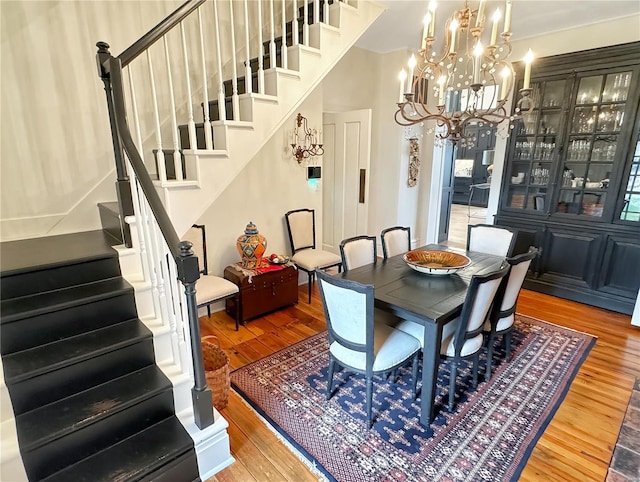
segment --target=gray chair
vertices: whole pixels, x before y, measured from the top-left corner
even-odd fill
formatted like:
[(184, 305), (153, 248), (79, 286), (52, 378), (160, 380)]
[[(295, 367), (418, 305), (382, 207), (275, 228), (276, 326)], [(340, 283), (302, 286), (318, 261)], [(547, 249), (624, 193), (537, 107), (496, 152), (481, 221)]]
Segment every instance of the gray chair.
[(513, 251), (516, 239), (515, 232), (508, 228), (485, 224), (468, 225), (467, 246), (467, 250), (505, 257), (510, 257)]
[(343, 240), (340, 245), (340, 249), (343, 268), (345, 272), (367, 264), (372, 264), (376, 262), (377, 258), (376, 236), (371, 236), (363, 235), (349, 238)]
[(308, 277), (308, 302), (311, 303), (311, 291), (316, 269), (324, 270), (333, 267), (337, 267), (340, 272), (342, 263), (339, 255), (324, 250), (316, 249), (315, 230), (315, 211), (311, 209), (299, 209), (286, 212), (285, 217), (292, 253), (292, 260), (299, 269), (306, 272)]
[(502, 335), (505, 346), (506, 354), (506, 360), (509, 361), (511, 354), (511, 335), (515, 318), (516, 304), (522, 285), (532, 261), (538, 254), (538, 249), (534, 247), (530, 247), (528, 252), (506, 259), (510, 266), (510, 271), (507, 277), (505, 277), (496, 298), (497, 310), (493, 310), (490, 319), (484, 323), (484, 331), (488, 333), (488, 348), (487, 353), (486, 376), (487, 381), (491, 376), (494, 340), (498, 336)]
[(388, 373), (410, 361), (412, 362), (412, 390), (415, 398), (418, 367), (418, 354), (421, 346), (414, 338), (383, 323), (375, 323), (378, 310), (374, 309), (374, 285), (365, 285), (333, 276), (318, 270), (317, 274), (319, 281), (320, 291), (329, 333), (329, 359), (327, 392), (326, 396), (329, 400), (333, 393), (333, 377), (336, 365), (353, 372), (365, 375), (366, 385), (367, 420), (369, 429), (372, 425), (373, 375)]
[(502, 280), (508, 273), (510, 266), (506, 261), (497, 270), (484, 274), (477, 274), (472, 277), (462, 309), (461, 315), (448, 323), (443, 328), (441, 347), (441, 356), (450, 362), (450, 379), (448, 409), (453, 410), (456, 388), (457, 367), (462, 360), (471, 358), (473, 362), (473, 388), (477, 387), (478, 377), (479, 354), (484, 340), (483, 334), (484, 322), (490, 314), (491, 308), (496, 309), (494, 301)]
[(400, 254), (404, 253), (411, 250), (411, 241), (410, 228), (408, 227), (397, 226), (385, 229), (381, 233), (381, 240), (384, 259)]
[(182, 239), (192, 243), (192, 248), (194, 253), (198, 258), (200, 277), (196, 283), (196, 297), (198, 309), (206, 305), (208, 316), (211, 316), (210, 304), (225, 300), (229, 298), (234, 298), (236, 307), (235, 318), (236, 332), (239, 328), (239, 289), (237, 285), (232, 282), (221, 277), (208, 274), (207, 259), (205, 225), (193, 224)]

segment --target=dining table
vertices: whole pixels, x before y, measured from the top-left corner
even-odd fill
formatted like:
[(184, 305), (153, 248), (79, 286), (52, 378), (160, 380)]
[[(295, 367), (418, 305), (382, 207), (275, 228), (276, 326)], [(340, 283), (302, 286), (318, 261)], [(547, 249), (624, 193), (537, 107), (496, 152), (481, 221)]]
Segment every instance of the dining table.
[(469, 265), (452, 274), (442, 275), (429, 274), (416, 271), (407, 264), (401, 254), (347, 271), (337, 275), (343, 278), (374, 286), (375, 306), (400, 318), (413, 321), (424, 326), (423, 360), (422, 373), (422, 389), (420, 399), (420, 421), (422, 425), (429, 426), (435, 418), (435, 401), (443, 326), (460, 315), (472, 276), (497, 269), (506, 258), (478, 252), (461, 250), (441, 245), (431, 244), (416, 249), (435, 250), (446, 250), (466, 255), (471, 261)]

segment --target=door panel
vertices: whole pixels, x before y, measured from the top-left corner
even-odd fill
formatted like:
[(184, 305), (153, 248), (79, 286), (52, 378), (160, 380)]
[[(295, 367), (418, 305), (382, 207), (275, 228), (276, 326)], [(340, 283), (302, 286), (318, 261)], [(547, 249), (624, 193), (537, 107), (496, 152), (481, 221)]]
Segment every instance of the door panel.
[[(367, 233), (371, 132), (371, 109), (337, 113), (324, 113), (323, 118), (323, 127), (325, 146), (325, 153), (323, 159), (325, 170), (323, 186), (323, 231), (322, 248), (339, 254), (339, 244), (345, 238)], [(361, 178), (364, 178), (364, 185), (361, 189)]]

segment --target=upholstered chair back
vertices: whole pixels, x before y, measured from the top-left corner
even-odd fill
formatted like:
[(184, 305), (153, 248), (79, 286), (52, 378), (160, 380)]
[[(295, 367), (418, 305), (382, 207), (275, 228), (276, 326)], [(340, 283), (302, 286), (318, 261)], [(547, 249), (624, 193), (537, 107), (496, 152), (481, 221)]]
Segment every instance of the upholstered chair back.
[(470, 225), (468, 229), (467, 250), (485, 253), (503, 257), (507, 257), (511, 255), (515, 241), (514, 232), (507, 228), (480, 224), (478, 225)]
[(327, 277), (319, 276), (320, 287), (323, 293), (327, 315), (327, 321), (330, 325), (330, 329), (338, 338), (354, 344), (365, 345), (367, 341), (367, 296), (366, 292), (360, 292), (328, 282)]
[(295, 255), (296, 251), (307, 248), (315, 248), (315, 211), (307, 208), (287, 213), (286, 217), (288, 225), (292, 250)]
[(389, 228), (382, 231), (381, 236), (384, 259), (407, 252), (411, 249), (410, 232), (410, 227), (405, 227), (398, 226)]
[(372, 236), (356, 236), (358, 237), (348, 238), (342, 241), (340, 245), (340, 249), (343, 267), (345, 271), (376, 262), (377, 256), (376, 238)]
[(185, 234), (181, 240), (191, 242), (193, 246), (192, 250), (198, 259), (199, 270), (201, 274), (208, 274), (208, 271), (206, 255), (206, 237), (204, 225), (200, 225), (194, 224)]

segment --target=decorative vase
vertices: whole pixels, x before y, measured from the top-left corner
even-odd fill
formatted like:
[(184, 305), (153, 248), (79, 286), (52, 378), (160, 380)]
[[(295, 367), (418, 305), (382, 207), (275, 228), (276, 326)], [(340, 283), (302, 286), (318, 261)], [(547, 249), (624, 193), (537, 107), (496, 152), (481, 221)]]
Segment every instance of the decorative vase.
[(236, 247), (242, 259), (242, 267), (246, 269), (254, 269), (260, 266), (261, 259), (266, 250), (267, 244), (266, 238), (259, 233), (257, 227), (250, 221), (244, 232), (237, 240)]

